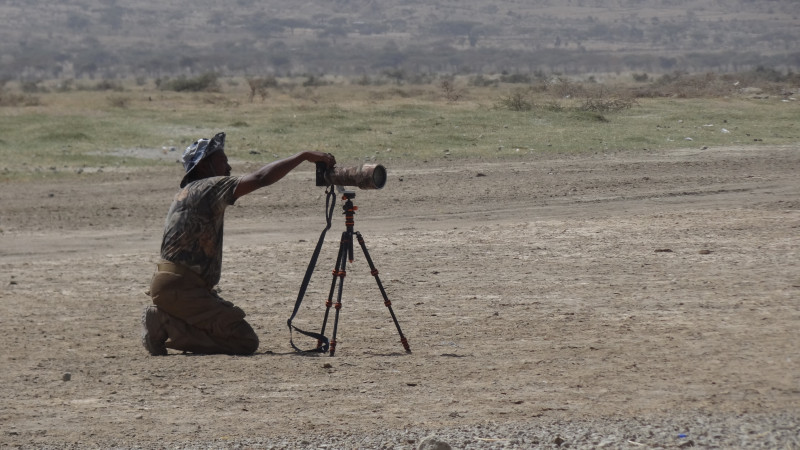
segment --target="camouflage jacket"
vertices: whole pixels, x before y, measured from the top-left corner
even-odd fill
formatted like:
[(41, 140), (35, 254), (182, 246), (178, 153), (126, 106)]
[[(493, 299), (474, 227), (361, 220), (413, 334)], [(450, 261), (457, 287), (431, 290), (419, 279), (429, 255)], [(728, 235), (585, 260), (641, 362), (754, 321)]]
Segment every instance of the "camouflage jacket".
[(226, 207), (235, 203), (234, 191), (241, 177), (225, 177), (221, 176), (197, 180), (188, 184), (177, 193), (167, 215), (161, 249), (161, 257), (165, 260), (186, 266), (196, 272), (211, 287), (219, 282), (221, 272), (224, 214)]

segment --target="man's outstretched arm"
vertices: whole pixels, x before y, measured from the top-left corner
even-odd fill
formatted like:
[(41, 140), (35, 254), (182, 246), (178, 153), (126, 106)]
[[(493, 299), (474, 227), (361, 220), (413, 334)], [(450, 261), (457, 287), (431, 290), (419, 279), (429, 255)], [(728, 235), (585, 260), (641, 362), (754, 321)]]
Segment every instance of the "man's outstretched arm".
[(304, 161), (313, 162), (324, 162), (327, 166), (331, 167), (335, 165), (335, 159), (332, 154), (314, 151), (304, 151), (283, 159), (272, 162), (262, 167), (256, 171), (246, 175), (241, 179), (234, 193), (235, 199), (263, 187), (273, 184), (281, 179)]

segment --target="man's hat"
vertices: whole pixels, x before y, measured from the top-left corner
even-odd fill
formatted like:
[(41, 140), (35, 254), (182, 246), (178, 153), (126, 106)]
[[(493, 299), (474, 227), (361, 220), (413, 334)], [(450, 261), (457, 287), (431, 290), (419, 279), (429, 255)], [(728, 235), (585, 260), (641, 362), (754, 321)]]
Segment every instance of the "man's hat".
[(184, 150), (181, 160), (185, 170), (185, 175), (181, 182), (180, 187), (184, 187), (188, 182), (188, 178), (191, 171), (194, 170), (201, 161), (215, 152), (224, 149), (225, 137), (225, 132), (220, 132), (210, 139), (200, 138)]

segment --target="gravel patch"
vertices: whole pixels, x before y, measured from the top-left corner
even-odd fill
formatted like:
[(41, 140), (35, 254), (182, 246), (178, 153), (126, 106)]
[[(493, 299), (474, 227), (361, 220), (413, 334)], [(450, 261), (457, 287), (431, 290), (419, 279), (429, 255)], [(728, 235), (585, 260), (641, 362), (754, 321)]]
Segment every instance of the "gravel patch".
[(353, 449), (360, 448), (383, 449), (444, 449), (444, 446), (425, 445), (432, 441), (445, 444), (454, 449), (503, 449), (558, 448), (583, 449), (684, 448), (694, 447), (703, 448), (800, 449), (800, 413), (791, 413), (725, 416), (713, 415), (698, 415), (683, 417), (604, 419), (585, 421), (562, 420), (545, 422), (533, 421), (526, 423), (491, 423), (434, 430), (423, 429), (391, 430), (373, 434), (317, 435), (295, 440), (274, 442), (253, 440), (241, 442), (242, 447), (328, 449)]
[[(356, 432), (341, 432), (329, 434), (312, 434), (300, 437), (284, 437), (225, 439), (213, 442), (196, 442), (189, 440), (143, 444), (134, 444), (122, 442), (102, 444), (106, 448), (148, 449), (153, 448), (186, 449), (383, 449), (403, 450), (492, 449), (600, 449), (695, 448), (800, 449), (800, 411), (766, 414), (708, 415), (580, 420), (535, 420), (525, 423), (489, 423), (438, 429), (415, 428), (364, 433)], [(88, 448), (85, 442), (73, 448)], [(68, 444), (59, 448), (71, 448)]]

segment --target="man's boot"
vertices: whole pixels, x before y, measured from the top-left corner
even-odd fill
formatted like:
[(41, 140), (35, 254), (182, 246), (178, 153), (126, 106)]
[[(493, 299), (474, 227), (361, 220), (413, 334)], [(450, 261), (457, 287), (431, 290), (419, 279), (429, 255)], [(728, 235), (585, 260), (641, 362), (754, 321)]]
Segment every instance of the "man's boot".
[(143, 329), (142, 336), (142, 344), (152, 356), (160, 356), (167, 355), (167, 350), (165, 344), (168, 337), (165, 325), (167, 319), (167, 315), (161, 311), (155, 306), (147, 306), (142, 315), (142, 325)]

